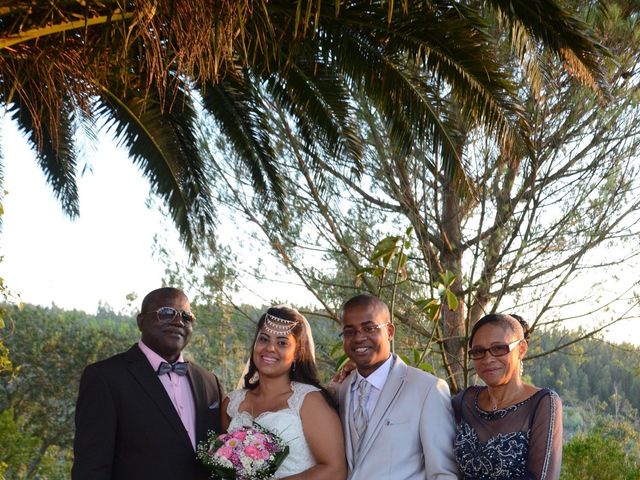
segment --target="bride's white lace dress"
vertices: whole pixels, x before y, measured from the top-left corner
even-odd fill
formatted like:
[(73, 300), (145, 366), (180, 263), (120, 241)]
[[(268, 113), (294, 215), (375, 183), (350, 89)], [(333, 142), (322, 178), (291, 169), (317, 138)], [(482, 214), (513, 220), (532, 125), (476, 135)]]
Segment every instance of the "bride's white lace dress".
[(289, 447), (289, 453), (275, 474), (277, 479), (302, 472), (317, 464), (305, 440), (300, 413), (300, 408), (306, 395), (311, 392), (320, 391), (316, 387), (303, 383), (291, 382), (292, 394), (287, 401), (288, 408), (273, 412), (264, 412), (254, 418), (248, 411), (239, 411), (239, 407), (245, 398), (248, 389), (241, 389), (230, 392), (227, 413), (231, 419), (228, 429), (229, 431), (244, 426), (251, 426), (254, 421), (279, 436)]

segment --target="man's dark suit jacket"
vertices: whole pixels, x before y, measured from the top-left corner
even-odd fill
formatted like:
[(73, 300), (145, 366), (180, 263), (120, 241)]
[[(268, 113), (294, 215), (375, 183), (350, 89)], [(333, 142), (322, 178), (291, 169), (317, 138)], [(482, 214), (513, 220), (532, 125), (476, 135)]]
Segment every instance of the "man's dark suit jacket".
[[(145, 479), (162, 480), (184, 480), (207, 479), (207, 473), (197, 460), (188, 435), (165, 389), (143, 353), (136, 344), (128, 351), (88, 366), (82, 374), (75, 416), (76, 430), (74, 442), (74, 461), (71, 479), (78, 480), (141, 480)], [(200, 366), (190, 363), (187, 375), (195, 399), (196, 443), (206, 439), (208, 429), (220, 432), (220, 407), (222, 399), (222, 391), (217, 378)]]

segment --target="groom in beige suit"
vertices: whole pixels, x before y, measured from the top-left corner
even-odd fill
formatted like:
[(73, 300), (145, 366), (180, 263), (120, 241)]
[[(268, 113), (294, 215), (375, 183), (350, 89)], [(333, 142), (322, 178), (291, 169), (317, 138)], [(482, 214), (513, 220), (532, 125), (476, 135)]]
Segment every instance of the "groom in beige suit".
[(457, 478), (457, 470), (453, 457), (454, 423), (448, 386), (443, 380), (405, 364), (399, 357), (390, 353), (390, 343), (395, 331), (391, 323), (388, 307), (379, 298), (369, 295), (358, 295), (345, 303), (341, 316), (344, 351), (357, 367), (341, 384), (339, 390), (340, 415), (343, 425), (350, 480), (440, 480)]

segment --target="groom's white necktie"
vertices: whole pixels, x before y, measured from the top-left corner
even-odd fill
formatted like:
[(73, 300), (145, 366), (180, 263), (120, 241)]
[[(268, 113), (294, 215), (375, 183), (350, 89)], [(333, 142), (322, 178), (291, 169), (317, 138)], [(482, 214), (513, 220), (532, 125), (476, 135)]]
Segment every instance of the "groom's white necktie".
[(352, 443), (354, 448), (354, 452), (358, 451), (359, 444), (366, 430), (368, 424), (369, 416), (367, 408), (367, 402), (371, 390), (372, 384), (367, 381), (362, 379), (357, 388), (358, 396), (355, 410), (352, 417)]

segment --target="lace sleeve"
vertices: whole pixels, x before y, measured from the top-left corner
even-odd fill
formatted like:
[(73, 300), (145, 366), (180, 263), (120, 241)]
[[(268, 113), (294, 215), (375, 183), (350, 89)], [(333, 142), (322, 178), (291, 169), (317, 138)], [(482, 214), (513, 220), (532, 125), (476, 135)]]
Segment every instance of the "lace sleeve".
[(299, 415), (299, 412), (303, 402), (306, 395), (311, 392), (320, 391), (320, 389), (312, 385), (296, 382), (292, 382), (292, 386), (293, 394), (289, 398), (287, 402), (290, 409)]
[(247, 391), (246, 389), (238, 389), (233, 391), (228, 394), (229, 402), (227, 408), (227, 414), (231, 419), (238, 415), (239, 407), (242, 402), (245, 398)]
[(554, 392), (549, 390), (540, 400), (535, 411), (531, 426), (531, 432), (527, 462), (528, 474), (537, 480), (555, 480), (559, 478), (560, 474), (562, 451), (562, 405), (559, 396)]

